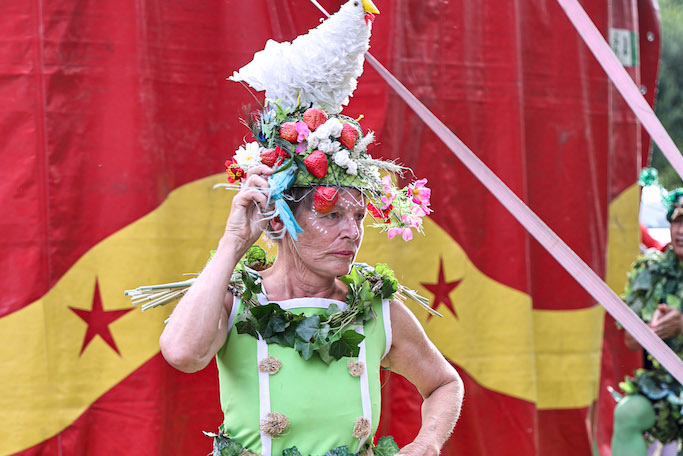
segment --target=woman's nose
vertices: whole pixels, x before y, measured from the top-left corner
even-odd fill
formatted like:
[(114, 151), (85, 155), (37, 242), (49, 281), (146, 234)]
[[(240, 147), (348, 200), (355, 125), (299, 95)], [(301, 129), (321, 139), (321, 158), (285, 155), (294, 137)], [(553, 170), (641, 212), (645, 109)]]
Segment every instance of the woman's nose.
[(342, 235), (348, 236), (351, 240), (357, 240), (360, 236), (361, 230), (359, 224), (360, 223), (354, 215), (349, 217), (345, 217), (343, 222)]

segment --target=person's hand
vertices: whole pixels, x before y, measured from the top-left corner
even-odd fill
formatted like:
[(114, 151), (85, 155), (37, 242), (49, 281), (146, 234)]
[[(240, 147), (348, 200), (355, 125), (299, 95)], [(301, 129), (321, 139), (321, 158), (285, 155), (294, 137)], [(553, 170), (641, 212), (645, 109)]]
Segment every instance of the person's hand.
[(660, 338), (665, 339), (673, 337), (681, 333), (681, 327), (682, 323), (681, 318), (681, 313), (679, 310), (664, 304), (660, 304), (655, 312), (651, 321), (651, 326), (653, 330)]
[(267, 177), (273, 173), (273, 169), (265, 165), (261, 165), (250, 169), (247, 173), (241, 189), (233, 198), (229, 216), (226, 225), (224, 237), (228, 239), (242, 254), (258, 240), (267, 222), (261, 214), (267, 210), (266, 206), (268, 197), (267, 192), (268, 186)]
[(413, 441), (413, 442), (405, 446), (398, 452), (396, 456), (438, 456), (439, 452), (440, 452), (438, 448), (417, 441)]

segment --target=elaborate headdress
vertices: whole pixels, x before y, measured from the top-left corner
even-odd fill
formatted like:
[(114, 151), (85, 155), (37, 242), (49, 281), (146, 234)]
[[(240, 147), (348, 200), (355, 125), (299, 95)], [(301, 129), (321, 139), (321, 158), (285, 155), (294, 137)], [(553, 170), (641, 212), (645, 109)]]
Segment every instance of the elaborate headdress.
[[(294, 187), (307, 188), (314, 193), (315, 210), (325, 213), (334, 208), (340, 188), (353, 188), (363, 193), (369, 201), (368, 208), (377, 221), (373, 226), (386, 230), (390, 238), (399, 234), (407, 241), (412, 238), (412, 229), (422, 232), (422, 218), (430, 212), (430, 190), (425, 186), (426, 179), (418, 180), (401, 189), (397, 188), (389, 174), (400, 174), (408, 169), (394, 163), (372, 158), (366, 150), (375, 138), (372, 132), (364, 134), (359, 121), (340, 114), (356, 86), (356, 80), (363, 71), (364, 53), (368, 50), (373, 13), (379, 13), (371, 0), (349, 0), (334, 15), (306, 34), (295, 39), (292, 43), (268, 41), (264, 50), (256, 53), (252, 61), (228, 79), (235, 81), (244, 81), (256, 90), (266, 90), (266, 104), (261, 112), (245, 120), (256, 140), (240, 147), (226, 164), (229, 183), (218, 186), (239, 190), (246, 171), (261, 164), (276, 168), (268, 179), (269, 189), (258, 189), (267, 193), (275, 209), (263, 215), (267, 220), (279, 216), (285, 226), (281, 232), (271, 233), (274, 237), (282, 237), (287, 231), (295, 241), (301, 230), (285, 200), (295, 198), (285, 192)], [(392, 271), (385, 265), (370, 266), (357, 263), (345, 280), (355, 285), (349, 287), (352, 305), (334, 318), (342, 324), (327, 339), (344, 337), (347, 328), (356, 321), (363, 299), (354, 295), (367, 281), (383, 298), (408, 296), (432, 314), (442, 316), (430, 307), (428, 300), (398, 283)], [(264, 251), (254, 245), (234, 271), (228, 291), (254, 305), (253, 295), (261, 290), (257, 270), (269, 267)], [(135, 304), (142, 304), (142, 310), (170, 303), (182, 297), (196, 279), (181, 282), (141, 287), (126, 291)], [(353, 356), (357, 348), (345, 344), (351, 351), (337, 350), (332, 357)], [(328, 362), (332, 359), (316, 348), (322, 359)], [(371, 318), (367, 306), (363, 319)]]
[(400, 234), (406, 240), (412, 239), (412, 229), (422, 232), (422, 218), (430, 212), (430, 190), (425, 187), (426, 179), (419, 180), (402, 189), (396, 187), (390, 174), (403, 174), (407, 169), (393, 162), (372, 158), (366, 149), (374, 140), (374, 132), (364, 133), (358, 120), (339, 114), (356, 87), (356, 80), (363, 72), (364, 53), (368, 50), (373, 14), (379, 12), (371, 0), (348, 0), (338, 12), (304, 35), (297, 37), (292, 43), (268, 41), (264, 50), (256, 53), (253, 60), (230, 77), (234, 81), (244, 81), (256, 90), (266, 90), (266, 102), (263, 110), (246, 121), (256, 141), (241, 146), (226, 164), (229, 184), (223, 186), (238, 189), (242, 178), (250, 168), (263, 164), (276, 168), (269, 178), (269, 199), (274, 205), (273, 211), (263, 215), (267, 218), (280, 217), (285, 227), (282, 232), (272, 233), (275, 237), (282, 237), (285, 229), (295, 241), (301, 230), (284, 199), (291, 198), (285, 192), (293, 187), (310, 188), (314, 193), (315, 210), (325, 213), (337, 202), (339, 188), (344, 187), (360, 190), (369, 201), (368, 208), (377, 222), (373, 225), (387, 231), (390, 238)]
[(667, 219), (670, 223), (679, 217), (679, 216), (683, 215), (683, 188), (678, 188), (671, 191), (667, 194), (663, 195), (664, 204), (667, 209)]
[(671, 222), (683, 214), (683, 188), (677, 188), (671, 191), (668, 191), (659, 184), (658, 171), (654, 168), (643, 168), (638, 180), (639, 185), (644, 188), (649, 187), (655, 187), (659, 189), (662, 203), (667, 212), (666, 219)]

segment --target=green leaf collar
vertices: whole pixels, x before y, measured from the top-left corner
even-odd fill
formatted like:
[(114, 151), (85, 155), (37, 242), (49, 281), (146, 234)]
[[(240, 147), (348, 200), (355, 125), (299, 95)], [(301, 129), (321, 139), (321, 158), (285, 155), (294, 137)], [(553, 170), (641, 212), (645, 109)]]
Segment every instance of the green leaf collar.
[(382, 299), (390, 299), (398, 289), (398, 283), (392, 270), (384, 264), (379, 264), (374, 267), (361, 263), (356, 263), (349, 274), (339, 279), (349, 287), (346, 299), (347, 308), (343, 311), (334, 303), (329, 306), (322, 315), (307, 316), (302, 313), (298, 314), (282, 309), (277, 303), (273, 302), (260, 306), (255, 296), (262, 292), (259, 274), (250, 267), (256, 262), (260, 265), (269, 264), (262, 249), (255, 246), (250, 249), (233, 274), (230, 290), (244, 301), (245, 309), (235, 318), (235, 326), (238, 334), (247, 334), (256, 338), (260, 336), (269, 344), (274, 343), (282, 346), (294, 348), (304, 360), (308, 360), (315, 355), (328, 364), (343, 357), (356, 357), (359, 353), (359, 345), (364, 337), (353, 329), (354, 325), (364, 323), (376, 317), (372, 306), (381, 303)]

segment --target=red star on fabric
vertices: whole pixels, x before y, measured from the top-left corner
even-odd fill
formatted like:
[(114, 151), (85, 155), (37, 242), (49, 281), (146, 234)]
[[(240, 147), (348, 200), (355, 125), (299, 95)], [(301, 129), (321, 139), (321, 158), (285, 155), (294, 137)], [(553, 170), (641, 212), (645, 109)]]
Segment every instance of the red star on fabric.
[(108, 327), (108, 325), (133, 309), (106, 311), (103, 310), (98, 281), (96, 280), (95, 288), (92, 307), (90, 311), (69, 307), (73, 312), (85, 322), (88, 326), (79, 356), (80, 357), (86, 348), (96, 335), (99, 335), (120, 357), (120, 353)]
[[(452, 313), (457, 320), (458, 316), (450, 299), (449, 294), (460, 284), (461, 280), (459, 280), (452, 282), (446, 282), (445, 279), (443, 267), (443, 259), (440, 257), (440, 267), (437, 282), (433, 284), (421, 283), (421, 285), (431, 292), (434, 296), (432, 308), (436, 310), (443, 303)], [(429, 313), (427, 320), (431, 319), (433, 315)]]

